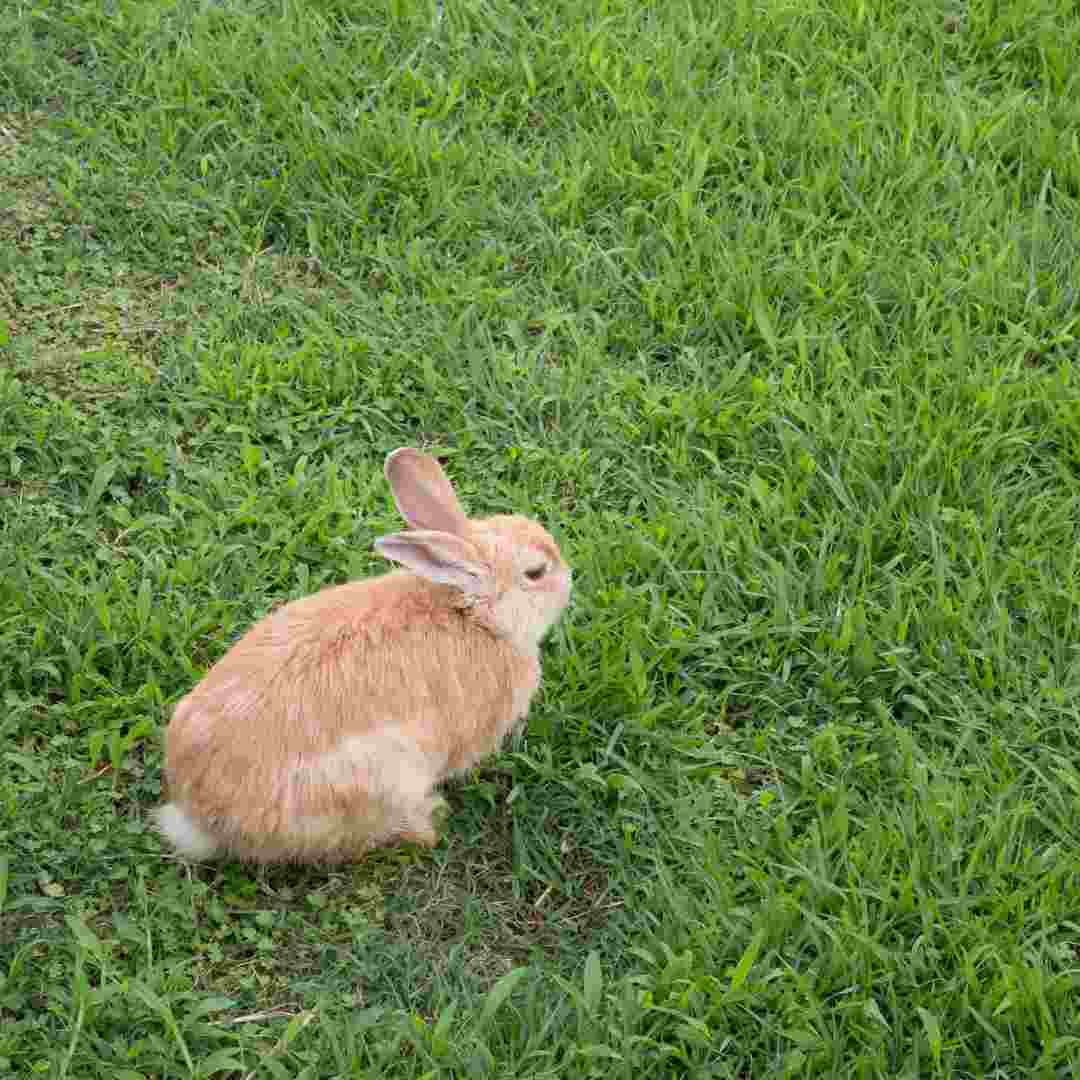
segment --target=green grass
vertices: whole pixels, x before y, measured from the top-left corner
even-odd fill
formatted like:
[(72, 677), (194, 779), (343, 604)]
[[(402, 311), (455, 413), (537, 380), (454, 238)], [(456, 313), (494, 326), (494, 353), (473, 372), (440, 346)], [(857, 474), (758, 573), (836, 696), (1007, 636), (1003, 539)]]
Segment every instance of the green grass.
[[(1072, 0), (659, 2), (640, 0), (393, 0), (7, 0), (0, 17), (0, 730), (0, 1075), (71, 1078), (618, 1077), (1069, 1077), (1080, 1059), (1080, 69), (1080, 11)], [(524, 738), (451, 792), (450, 836), (436, 852), (387, 851), (343, 871), (187, 867), (165, 853), (146, 824), (160, 793), (160, 732), (171, 705), (254, 619), (282, 600), (382, 568), (371, 541), (396, 523), (380, 459), (398, 444), (438, 446), (470, 510), (534, 512), (553, 528), (576, 570), (577, 600), (546, 648), (545, 686)]]

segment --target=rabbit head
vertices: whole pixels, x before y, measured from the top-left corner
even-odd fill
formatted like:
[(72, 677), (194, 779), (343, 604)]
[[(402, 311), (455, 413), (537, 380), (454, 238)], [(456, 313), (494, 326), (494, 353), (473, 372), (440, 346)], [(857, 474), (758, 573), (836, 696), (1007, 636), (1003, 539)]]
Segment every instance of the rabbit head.
[(527, 653), (535, 652), (542, 638), (561, 615), (570, 600), (572, 575), (551, 535), (536, 521), (517, 515), (500, 515), (478, 520), (468, 520), (445, 473), (434, 458), (409, 447), (389, 454), (384, 470), (399, 510), (411, 529), (377, 539), (375, 546), (379, 553), (427, 580), (459, 590), (462, 605), (479, 622)]

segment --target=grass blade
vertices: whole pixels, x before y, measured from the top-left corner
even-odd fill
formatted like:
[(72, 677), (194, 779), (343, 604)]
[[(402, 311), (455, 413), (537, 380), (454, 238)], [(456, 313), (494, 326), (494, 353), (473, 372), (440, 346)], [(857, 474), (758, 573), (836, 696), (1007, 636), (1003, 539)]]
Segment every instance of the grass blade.
[(486, 995), (479, 1019), (479, 1027), (483, 1030), (490, 1026), (496, 1013), (507, 1000), (521, 981), (530, 973), (531, 967), (523, 966), (514, 969), (501, 977), (491, 988)]
[(733, 995), (738, 992), (747, 978), (753, 965), (756, 960), (767, 933), (763, 927), (757, 931), (744, 951), (733, 972), (728, 992)]

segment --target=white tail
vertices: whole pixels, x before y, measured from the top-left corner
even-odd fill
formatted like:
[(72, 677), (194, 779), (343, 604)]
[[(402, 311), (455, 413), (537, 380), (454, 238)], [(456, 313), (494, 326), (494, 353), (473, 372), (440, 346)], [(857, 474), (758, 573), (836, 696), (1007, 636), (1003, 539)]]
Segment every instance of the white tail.
[(192, 821), (182, 808), (173, 803), (167, 803), (156, 810), (153, 815), (157, 828), (182, 856), (197, 861), (205, 860), (214, 856), (219, 850), (219, 844), (207, 833)]

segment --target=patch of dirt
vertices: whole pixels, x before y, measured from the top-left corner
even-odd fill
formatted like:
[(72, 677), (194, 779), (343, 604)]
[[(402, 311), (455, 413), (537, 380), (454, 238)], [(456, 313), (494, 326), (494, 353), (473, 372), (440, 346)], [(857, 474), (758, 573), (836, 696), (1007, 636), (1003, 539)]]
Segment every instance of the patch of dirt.
[[(129, 390), (132, 372), (144, 382), (155, 375), (149, 347), (166, 332), (174, 332), (179, 319), (171, 313), (172, 287), (153, 275), (110, 267), (108, 252), (94, 246), (95, 232), (60, 196), (47, 176), (28, 175), (21, 163), (34, 147), (35, 134), (45, 121), (45, 114), (20, 115), (0, 114), (0, 180), (4, 189), (0, 205), (0, 252), (17, 253), (17, 261), (0, 276), (0, 339), (14, 346), (17, 377), (41, 384), (47, 391), (91, 399), (111, 396)], [(117, 354), (124, 359), (116, 371), (101, 362), (101, 353)]]
[(211, 231), (190, 255), (190, 265), (175, 274), (154, 273), (124, 264), (82, 212), (68, 203), (49, 175), (50, 148), (35, 140), (49, 118), (44, 112), (26, 115), (0, 114), (0, 361), (13, 367), (18, 377), (54, 394), (81, 401), (93, 401), (122, 395), (157, 377), (158, 344), (177, 336), (208, 313), (214, 297), (230, 297), (250, 308), (272, 307), (283, 302), (312, 307), (352, 297), (352, 291), (314, 260), (261, 250), (239, 265), (223, 264), (213, 256), (222, 247)]
[[(271, 250), (263, 250), (251, 256), (241, 270), (238, 284), (240, 297), (245, 303), (260, 307), (269, 304), (284, 293), (300, 299), (313, 307), (326, 302), (328, 290), (345, 302), (353, 298), (353, 292), (341, 284), (316, 258), (285, 255)], [(203, 268), (211, 273), (223, 271), (209, 263)]]
[[(416, 950), (428, 957), (433, 983), (448, 963), (452, 945), (464, 944), (468, 973), (485, 987), (538, 951), (553, 956), (583, 949), (622, 904), (612, 893), (606, 869), (575, 840), (573, 830), (553, 820), (546, 827), (562, 834), (557, 879), (546, 884), (533, 878), (523, 879), (514, 859), (512, 817), (504, 798), (498, 798), (490, 819), (489, 841), (481, 848), (458, 849), (436, 870), (427, 861), (403, 867), (396, 889), (415, 899), (407, 911), (387, 911), (385, 927), (399, 937), (408, 938)], [(467, 933), (465, 911), (471, 906), (475, 922), (483, 921), (483, 932)], [(452, 788), (444, 793), (452, 804), (455, 798)]]

